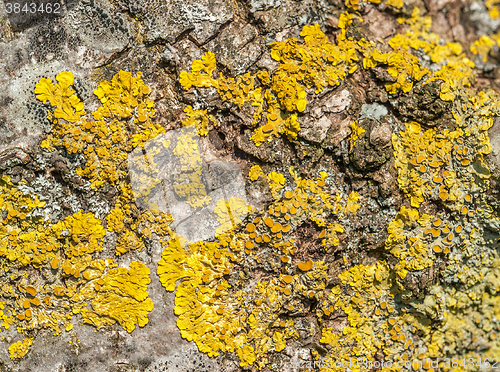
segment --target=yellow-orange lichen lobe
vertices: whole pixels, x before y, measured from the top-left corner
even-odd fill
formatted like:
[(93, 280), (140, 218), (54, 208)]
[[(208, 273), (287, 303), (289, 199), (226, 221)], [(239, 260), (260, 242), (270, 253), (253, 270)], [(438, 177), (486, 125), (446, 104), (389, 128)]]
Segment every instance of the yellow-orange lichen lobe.
[(491, 38), (486, 35), (484, 35), (481, 37), (473, 43), (470, 48), (471, 52), (478, 55), (482, 57), (483, 62), (487, 62), (487, 57), (490, 51), (496, 43)]
[(365, 129), (358, 125), (358, 121), (354, 121), (356, 122), (351, 123), (351, 130), (350, 143), (351, 149), (355, 146), (356, 142), (362, 134), (366, 132)]
[(85, 115), (84, 106), (83, 102), (77, 97), (76, 93), (71, 87), (74, 81), (74, 77), (72, 73), (67, 71), (63, 71), (56, 76), (57, 83), (53, 84), (51, 79), (42, 78), (35, 86), (35, 93), (38, 99), (44, 103), (49, 102), (51, 106), (56, 108), (55, 109), (53, 114), (56, 119), (63, 119), (71, 123), (79, 121), (82, 115)]
[(184, 89), (188, 90), (193, 86), (207, 87), (217, 85), (216, 81), (211, 76), (216, 67), (216, 61), (215, 56), (212, 52), (207, 52), (202, 56), (201, 60), (196, 60), (192, 62), (191, 69), (191, 73), (184, 71), (181, 72), (179, 80)]
[(187, 106), (184, 110), (188, 118), (182, 122), (183, 126), (195, 125), (200, 136), (206, 136), (209, 131), (209, 125), (211, 124), (216, 127), (216, 122), (215, 118), (211, 115), (207, 114), (207, 110), (194, 110), (191, 106)]
[(249, 178), (253, 181), (255, 181), (261, 176), (265, 177), (265, 175), (259, 165), (255, 165), (251, 167), (249, 174)]

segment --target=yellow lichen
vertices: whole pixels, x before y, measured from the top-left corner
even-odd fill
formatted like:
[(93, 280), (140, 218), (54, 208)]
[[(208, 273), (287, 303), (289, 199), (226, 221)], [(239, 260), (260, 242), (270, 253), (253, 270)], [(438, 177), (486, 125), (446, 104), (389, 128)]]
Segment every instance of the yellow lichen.
[[(316, 94), (321, 93), (326, 86), (335, 86), (350, 73), (354, 72), (358, 66), (354, 62), (358, 60), (354, 47), (354, 42), (345, 36), (345, 29), (339, 37), (337, 45), (332, 44), (321, 30), (318, 25), (311, 26), (305, 25), (300, 35), (304, 38), (304, 43), (299, 44), (295, 38), (271, 44), (271, 57), (280, 63), (278, 67), (271, 75), (266, 71), (259, 71), (255, 76), (248, 73), (232, 78), (226, 78), (221, 74), (219, 79), (214, 79), (212, 75), (216, 67), (215, 55), (210, 52), (205, 53), (201, 60), (196, 60), (192, 63), (191, 72), (182, 71), (179, 80), (184, 89), (189, 89), (193, 86), (198, 87), (215, 87), (222, 98), (241, 107), (248, 102), (253, 108), (254, 125), (259, 122), (264, 111), (264, 105), (267, 104), (266, 124), (259, 127), (251, 138), (258, 147), (263, 142), (284, 133), (290, 140), (295, 140), (300, 129), (300, 125), (297, 121), (297, 115), (305, 110), (307, 103), (307, 95), (305, 89), (314, 87)], [(261, 81), (262, 87), (256, 87), (256, 77)]]
[(346, 230), (345, 229), (342, 225), (338, 224), (333, 224), (328, 226), (327, 230), (324, 230), (324, 234), (320, 234), (320, 238), (324, 238), (322, 241), (322, 245), (327, 248), (331, 247), (335, 247), (339, 245), (340, 242), (337, 233), (342, 233)]
[(124, 232), (126, 233), (121, 233), (117, 239), (115, 251), (117, 255), (121, 255), (134, 250), (140, 251), (144, 246), (143, 240), (138, 237), (134, 232), (128, 230)]
[(409, 92), (413, 86), (414, 82), (422, 79), (428, 72), (428, 68), (422, 68), (417, 57), (408, 52), (403, 44), (398, 39), (396, 43), (396, 37), (388, 44), (396, 50), (389, 53), (380, 52), (378, 49), (374, 48), (374, 43), (359, 43), (363, 48), (364, 57), (363, 64), (364, 68), (371, 68), (381, 64), (387, 65), (387, 72), (394, 78), (395, 82), (386, 83), (385, 86), (388, 92), (395, 95), (399, 89), (404, 92)]
[[(319, 177), (312, 179), (302, 179), (293, 167), (290, 172), (295, 181), (295, 187), (290, 190), (283, 175), (278, 173), (269, 176), (283, 188), (289, 188), (281, 196), (279, 192), (274, 193), (274, 203), (262, 214), (246, 216), (254, 222), (239, 227), (227, 211), (239, 210), (233, 204), (221, 199), (217, 204), (218, 219), (221, 224), (216, 241), (191, 243), (187, 244), (183, 238), (176, 235), (163, 242), (164, 250), (158, 268), (158, 274), (163, 285), (169, 291), (175, 291), (175, 313), (179, 316), (177, 323), (183, 337), (196, 343), (199, 350), (213, 357), (221, 352), (234, 352), (239, 357), (241, 367), (256, 363), (262, 367), (267, 364), (269, 353), (282, 351), (286, 346), (287, 340), (298, 335), (292, 319), (288, 315), (291, 309), (304, 309), (306, 305), (304, 301), (313, 298), (320, 300), (326, 287), (327, 265), (322, 261), (309, 260), (295, 267), (290, 264), (290, 258), (297, 250), (293, 233), (305, 220), (311, 220), (320, 226), (326, 225), (326, 220), (347, 214), (348, 204), (353, 205), (358, 198), (354, 193), (349, 203), (339, 195), (330, 196), (330, 186), (326, 186), (327, 173), (321, 172)], [(238, 273), (236, 264), (252, 263), (260, 254), (266, 264), (271, 274), (267, 280), (258, 281), (255, 285), (245, 278), (243, 272)], [(242, 201), (235, 200), (241, 207), (240, 220), (247, 213), (252, 213)], [(230, 277), (239, 278), (233, 286), (228, 283)], [(291, 275), (282, 275), (283, 269)], [(351, 208), (352, 214), (358, 208)], [(335, 224), (337, 231), (340, 225)]]
[(18, 341), (15, 343), (9, 346), (8, 350), (11, 359), (20, 359), (24, 357), (28, 352), (33, 342), (33, 338), (25, 338), (21, 341)]
[[(15, 324), (18, 332), (29, 337), (41, 329), (47, 329), (56, 334), (73, 329), (72, 318), (76, 314), (82, 314), (83, 321), (101, 327), (118, 323), (130, 333), (137, 324), (143, 327), (154, 304), (148, 298), (149, 269), (139, 262), (132, 262), (129, 269), (116, 267), (112, 259), (101, 259), (96, 256), (103, 250), (103, 240), (108, 231), (118, 234), (117, 252), (124, 253), (130, 249), (139, 249), (143, 246), (142, 235), (153, 231), (160, 236), (166, 235), (171, 219), (154, 211), (146, 210), (134, 215), (131, 204), (133, 197), (123, 161), (135, 146), (141, 146), (163, 130), (150, 122), (154, 112), (152, 101), (147, 98), (150, 90), (139, 77), (120, 71), (110, 83), (102, 82), (95, 92), (102, 104), (93, 114), (93, 121), (86, 117), (84, 106), (72, 88), (74, 77), (69, 71), (58, 74), (54, 85), (49, 79), (41, 79), (35, 88), (36, 98), (53, 106), (48, 116), (54, 128), (42, 143), (43, 148), (64, 153), (81, 153), (87, 164), (77, 172), (90, 180), (93, 190), (98, 190), (106, 183), (115, 187), (118, 192), (117, 202), (108, 215), (101, 216), (102, 220), (92, 213), (81, 210), (69, 214), (57, 221), (51, 221), (51, 214), (45, 202), (32, 192), (26, 181), (21, 179), (15, 186), (5, 174), (0, 181), (0, 207), (2, 214), (0, 221), (0, 255), (2, 259), (2, 270), (0, 274), (0, 296), (10, 299), (0, 303), (2, 327), (6, 329)], [(33, 339), (25, 336), (25, 341), (11, 345), (9, 350), (12, 358), (23, 358)], [(99, 169), (89, 165), (95, 154), (103, 167)], [(150, 215), (157, 224), (151, 229)], [(140, 236), (137, 232), (140, 223), (142, 228)], [(107, 221), (107, 231), (102, 224)], [(41, 273), (32, 276), (33, 271)]]
[(191, 206), (195, 208), (206, 205), (213, 199), (208, 195), (206, 187), (202, 180), (203, 166), (203, 160), (200, 154), (197, 134), (196, 131), (191, 130), (187, 127), (182, 129), (175, 148), (173, 152), (179, 159), (180, 167), (179, 171), (175, 175), (174, 182), (172, 187), (177, 196), (183, 199)]
[(104, 326), (108, 326), (117, 322), (129, 333), (135, 329), (136, 324), (143, 328), (148, 322), (148, 313), (153, 310), (154, 304), (148, 296), (147, 286), (150, 282), (149, 274), (150, 270), (143, 264), (134, 260), (130, 265), (130, 270), (122, 267), (116, 269), (110, 270), (98, 280), (89, 282), (81, 291), (71, 299), (79, 301), (85, 300), (90, 301), (90, 309), (88, 307), (73, 311), (75, 314), (81, 312), (84, 322), (94, 325), (99, 329)]
[(345, 213), (349, 213), (354, 214), (360, 207), (361, 209), (361, 205), (357, 203), (360, 199), (361, 197), (358, 192), (354, 191), (352, 191), (349, 195), (346, 202), (346, 206)]
[(257, 146), (258, 146), (267, 139), (269, 139), (280, 134), (285, 134), (291, 140), (297, 139), (297, 134), (300, 129), (300, 125), (297, 121), (297, 114), (284, 113), (280, 108), (278, 100), (269, 90), (266, 90), (265, 97), (268, 104), (268, 112), (266, 116), (267, 124), (256, 129), (254, 134), (250, 139), (254, 140)]
[(404, 280), (409, 270), (414, 271), (422, 270), (431, 266), (434, 258), (434, 252), (427, 243), (424, 234), (424, 228), (429, 227), (431, 216), (424, 214), (420, 217), (417, 210), (406, 208), (403, 206), (396, 217), (389, 223), (388, 230), (389, 236), (386, 241), (386, 247), (393, 255), (399, 259), (399, 263), (395, 267), (397, 274)]
[[(31, 298), (20, 301), (17, 309), (18, 331), (25, 332), (40, 328), (50, 328), (56, 334), (61, 332), (61, 324), (67, 330), (71, 329), (71, 319), (73, 314), (82, 313), (84, 321), (95, 325), (112, 324), (117, 321), (128, 331), (132, 331), (137, 321), (141, 327), (147, 323), (147, 313), (152, 310), (151, 300), (147, 299), (146, 287), (149, 282), (149, 270), (142, 263), (132, 262), (130, 272), (123, 268), (107, 270), (113, 266), (112, 260), (105, 261), (93, 258), (94, 254), (102, 250), (102, 238), (107, 234), (100, 221), (91, 213), (78, 212), (55, 224), (49, 225), (42, 232), (32, 223), (40, 223), (40, 217), (22, 217), (20, 211), (29, 212), (35, 208), (43, 208), (45, 204), (34, 198), (34, 203), (29, 201), (30, 197), (24, 196), (13, 204), (8, 203), (17, 192), (19, 196), (24, 195), (15, 189), (8, 178), (4, 177), (3, 189), (8, 192), (1, 195), (3, 205), (7, 204), (23, 222), (32, 222), (23, 226), (22, 222), (18, 228), (10, 231), (8, 226), (15, 226), (16, 221), (5, 221), (10, 225), (2, 225), (2, 249), (0, 253), (4, 258), (3, 267), (14, 274), (28, 270), (28, 264), (37, 269), (52, 270), (51, 279), (52, 284), (41, 287), (27, 285), (23, 275), (18, 275), (20, 288), (24, 288)], [(12, 318), (3, 312), (4, 328), (13, 323)], [(20, 296), (11, 289), (10, 297)], [(87, 302), (91, 302), (92, 309), (84, 308)], [(16, 311), (14, 306), (9, 311), (15, 316)], [(60, 304), (62, 298), (65, 302), (65, 307)], [(4, 295), (8, 293), (4, 287)], [(19, 201), (24, 204), (18, 205)]]
[(471, 52), (478, 55), (482, 57), (483, 61), (485, 62), (487, 61), (487, 57), (490, 51), (495, 44), (496, 44), (494, 40), (493, 40), (489, 37), (485, 35), (484, 35), (473, 43), (473, 44), (470, 48)]
[(265, 175), (259, 165), (255, 165), (251, 167), (249, 174), (249, 176), (252, 181), (256, 181), (260, 175), (264, 177)]
[(217, 203), (214, 212), (218, 215), (217, 219), (219, 223), (219, 226), (216, 230), (216, 234), (221, 234), (226, 231), (231, 230), (235, 228), (240, 225), (243, 220), (248, 214), (251, 209), (242, 198), (238, 197), (234, 197), (229, 199), (220, 199)]
[(457, 209), (463, 205), (466, 191), (474, 192), (484, 190), (489, 173), (484, 164), (483, 156), (491, 151), (489, 140), (485, 134), (492, 123), (487, 119), (481, 124), (472, 126), (464, 131), (461, 127), (451, 132), (446, 129), (438, 133), (433, 128), (422, 133), (419, 123), (411, 122), (406, 124), (407, 130), (399, 135), (393, 134), (393, 146), (396, 160), (395, 164), (398, 171), (398, 178), (399, 188), (411, 196), (411, 205), (418, 208), (427, 195)]
[(386, 3), (389, 6), (393, 7), (397, 9), (401, 9), (402, 8), (404, 4), (403, 0), (387, 0)]
[(271, 193), (275, 199), (279, 198), (278, 194), (280, 190), (284, 187), (285, 181), (285, 180), (284, 176), (280, 173), (275, 172), (271, 172), (268, 176), (269, 185)]
[[(332, 346), (324, 361), (333, 366), (337, 363), (348, 362), (352, 351), (358, 357), (364, 358), (368, 361), (372, 360), (379, 349), (383, 350), (390, 360), (397, 355), (404, 342), (393, 342), (386, 323), (389, 315), (398, 320), (394, 299), (393, 275), (385, 262), (378, 262), (377, 264), (368, 266), (361, 265), (355, 266), (339, 275), (343, 287), (337, 286), (327, 293), (322, 301), (322, 309), (320, 315), (329, 315), (335, 308), (343, 311), (347, 316), (348, 323), (340, 332), (336, 332), (330, 327), (323, 328), (320, 342)], [(405, 334), (412, 329), (404, 326), (397, 334)]]
[[(221, 353), (236, 353), (243, 368), (255, 364), (262, 369), (275, 353), (285, 349), (290, 338), (316, 336), (315, 330), (305, 329), (295, 314), (309, 314), (312, 305), (322, 328), (320, 342), (329, 345), (323, 352), (323, 362), (349, 362), (353, 356), (371, 361), (399, 362), (446, 357), (472, 358), (497, 356), (500, 295), (498, 244), (500, 218), (488, 192), (491, 173), (484, 158), (492, 150), (487, 131), (500, 111), (500, 99), (492, 90), (477, 92), (470, 87), (475, 76), (473, 63), (464, 56), (461, 45), (443, 41), (430, 30), (430, 18), (421, 18), (417, 7), (409, 19), (401, 21), (408, 30), (389, 39), (388, 47), (364, 39), (355, 41), (346, 32), (347, 27), (360, 21), (356, 14), (344, 13), (339, 16), (340, 33), (333, 45), (316, 25), (302, 28), (303, 43), (293, 38), (271, 45), (271, 57), (280, 63), (275, 71), (213, 79), (217, 63), (211, 52), (192, 64), (191, 72), (181, 72), (180, 83), (186, 89), (193, 87), (214, 87), (222, 99), (235, 105), (253, 109), (253, 124), (260, 124), (252, 138), (257, 145), (284, 133), (292, 141), (300, 130), (297, 119), (307, 106), (309, 88), (321, 93), (326, 86), (335, 86), (356, 68), (357, 52), (363, 55), (363, 68), (385, 67), (387, 73), (385, 87), (390, 94), (407, 93), (419, 86), (438, 80), (440, 99), (449, 101), (454, 121), (424, 131), (417, 122), (405, 122), (405, 130), (393, 135), (394, 161), (404, 204), (387, 227), (388, 237), (385, 243), (389, 261), (375, 261), (371, 255), (359, 257), (372, 263), (353, 265), (349, 260), (349, 243), (336, 265), (347, 266), (332, 286), (332, 263), (325, 258), (357, 225), (351, 223), (364, 200), (356, 191), (348, 194), (324, 170), (311, 178), (302, 177), (295, 167), (289, 167), (290, 178), (273, 171), (268, 176), (272, 200), (261, 212), (250, 211), (242, 198), (220, 199), (214, 211), (219, 223), (215, 240), (189, 243), (169, 230), (170, 219), (156, 207), (133, 212), (131, 187), (120, 177), (99, 180), (118, 185), (118, 200), (106, 217), (108, 233), (118, 234), (117, 253), (125, 254), (129, 249), (141, 249), (141, 237), (159, 236), (163, 249), (157, 272), (165, 289), (175, 292), (175, 312), (182, 337), (197, 344), (199, 350), (213, 357)], [(100, 327), (118, 322), (129, 332), (138, 324), (144, 326), (152, 306), (147, 293), (149, 269), (135, 261), (129, 270), (95, 258), (106, 230), (95, 215), (80, 211), (42, 229), (34, 228), (43, 222), (29, 213), (45, 206), (36, 196), (21, 195), (7, 177), (1, 181), (3, 221), (0, 227), (0, 252), (11, 275), (25, 273), (27, 266), (55, 271), (54, 283), (46, 287), (20, 278), (14, 287), (6, 278), (1, 287), (3, 298), (16, 298), (1, 314), (4, 328), (15, 323), (24, 334), (44, 326), (60, 333), (60, 325), (70, 330), (72, 313), (81, 313), (85, 321)], [(210, 199), (202, 179), (202, 161), (195, 137), (194, 124), (200, 135), (206, 134), (211, 119), (207, 112), (188, 107), (184, 131), (174, 146), (178, 172), (174, 174), (176, 195), (194, 208), (207, 206)], [(53, 105), (56, 129), (42, 146), (88, 155), (74, 128), (93, 127), (84, 120), (83, 106), (71, 89), (72, 77), (66, 72), (57, 78), (59, 85), (43, 79), (36, 88), (40, 99)], [(96, 92), (110, 114), (100, 113), (106, 125), (136, 115), (123, 110), (120, 91), (131, 92), (119, 82), (129, 77), (122, 74)], [(140, 129), (128, 149), (147, 146), (145, 142), (159, 132), (137, 123)], [(315, 223), (307, 229), (322, 243), (318, 251), (297, 240), (308, 221)], [(486, 38), (474, 44), (472, 51), (484, 57), (491, 43)], [(351, 138), (351, 149), (365, 130), (354, 122)], [(265, 174), (258, 166), (252, 166), (249, 176), (252, 181)], [(139, 190), (144, 199), (159, 182), (153, 181)], [(148, 170), (150, 180), (159, 169), (153, 155)], [(143, 100), (132, 101), (130, 108), (141, 105), (150, 90), (142, 88)], [(346, 1), (351, 10), (360, 8), (362, 1)], [(386, 1), (392, 8), (403, 8), (403, 1)], [(75, 139), (75, 144), (57, 138), (66, 136), (68, 130)], [(112, 146), (105, 145), (94, 151), (106, 154)], [(332, 328), (330, 318), (346, 319)], [(84, 174), (100, 189), (91, 171)], [(68, 302), (71, 309), (62, 309), (58, 301)], [(310, 353), (316, 361), (321, 355), (313, 348)], [(439, 369), (452, 370), (441, 362)], [(153, 148), (158, 152), (169, 143)], [(338, 369), (323, 367), (324, 372)]]
[[(386, 65), (388, 74), (393, 77), (395, 81), (386, 83), (385, 87), (389, 93), (396, 94), (398, 90), (409, 93), (415, 82), (422, 80), (426, 76), (425, 84), (434, 81), (441, 81), (441, 99), (450, 101), (454, 99), (457, 90), (469, 86), (474, 76), (474, 64), (462, 54), (462, 48), (460, 44), (447, 42), (444, 46), (439, 44), (439, 36), (430, 31), (431, 21), (430, 17), (420, 18), (420, 11), (417, 7), (413, 10), (411, 19), (400, 21), (411, 26), (405, 34), (398, 34), (389, 40), (389, 46), (394, 50), (388, 53), (380, 51), (373, 42), (362, 39), (357, 44), (364, 56), (363, 65), (365, 69), (372, 68), (381, 64)], [(439, 68), (431, 71), (423, 66), (418, 58), (411, 51), (422, 49)]]
[[(77, 173), (90, 179), (93, 188), (99, 188), (106, 182), (114, 184), (126, 176), (126, 170), (121, 167), (128, 153), (133, 148), (145, 142), (163, 132), (163, 128), (152, 123), (151, 119), (155, 114), (152, 100), (148, 98), (151, 89), (143, 83), (140, 71), (135, 78), (128, 72), (120, 71), (113, 78), (111, 82), (102, 82), (94, 92), (102, 104), (96, 111), (92, 113), (93, 121), (83, 117), (83, 104), (77, 96), (75, 91), (69, 87), (73, 84), (73, 76), (71, 72), (65, 71), (56, 76), (57, 83), (53, 85), (50, 79), (42, 79), (37, 84), (35, 90), (38, 99), (44, 102), (48, 101), (55, 106), (53, 128), (51, 132), (43, 142), (42, 147), (52, 152), (55, 147), (62, 147), (69, 153), (83, 152), (86, 159), (85, 167), (77, 169)], [(139, 131), (130, 130), (129, 124), (135, 125)], [(65, 115), (58, 113), (65, 111)]]
[(486, 0), (486, 2), (485, 3), (488, 10), (489, 16), (494, 19), (496, 19), (500, 17), (500, 11), (498, 7), (499, 0)]
[(35, 93), (38, 99), (44, 103), (49, 102), (52, 107), (55, 107), (53, 114), (56, 119), (63, 119), (71, 123), (74, 123), (79, 121), (82, 115), (85, 115), (84, 106), (83, 102), (77, 97), (76, 93), (71, 87), (74, 81), (74, 75), (70, 72), (64, 71), (57, 75), (56, 80), (59, 82), (54, 85), (51, 79), (46, 79), (42, 78), (37, 84), (35, 88)]
[(351, 149), (355, 146), (356, 142), (361, 135), (366, 132), (361, 126), (358, 126), (358, 121), (356, 121), (350, 124), (352, 130), (351, 132), (350, 139), (350, 143)]
[(108, 230), (113, 231), (118, 233), (122, 232), (125, 228), (123, 221), (125, 217), (122, 208), (119, 208), (115, 206), (106, 217), (106, 218), (108, 225)]
[[(82, 153), (85, 158), (85, 165), (76, 170), (78, 174), (89, 179), (93, 189), (99, 189), (106, 183), (117, 186), (120, 192), (119, 199), (107, 219), (109, 230), (125, 234), (126, 240), (122, 238), (116, 252), (120, 254), (131, 249), (140, 249), (143, 245), (141, 236), (130, 236), (137, 233), (130, 230), (134, 223), (130, 206), (133, 196), (127, 183), (128, 170), (125, 166), (128, 154), (136, 147), (141, 146), (164, 131), (162, 127), (152, 122), (155, 113), (152, 100), (148, 97), (151, 90), (142, 80), (140, 71), (135, 78), (130, 72), (120, 71), (108, 82), (102, 82), (94, 92), (99, 99), (102, 105), (92, 112), (92, 120), (84, 115), (83, 104), (71, 87), (74, 79), (72, 72), (65, 71), (56, 76), (58, 83), (54, 84), (48, 79), (41, 79), (34, 89), (38, 99), (49, 102), (55, 107), (53, 115), (49, 110), (49, 115), (54, 117), (52, 130), (42, 143), (42, 147), (50, 151), (62, 149), (69, 153)], [(62, 111), (66, 112), (64, 116), (57, 112)], [(129, 240), (130, 244), (124, 242)]]
[(211, 76), (216, 67), (216, 61), (214, 53), (208, 52), (203, 55), (201, 60), (196, 60), (192, 62), (191, 69), (191, 74), (185, 71), (181, 71), (179, 81), (183, 88), (187, 90), (194, 86), (205, 87), (216, 86), (219, 84)]
[(57, 238), (64, 241), (65, 251), (66, 255), (70, 257), (75, 256), (89, 255), (102, 249), (98, 241), (105, 236), (106, 232), (101, 224), (100, 220), (96, 219), (92, 213), (84, 214), (80, 211), (75, 214), (67, 217), (65, 220), (55, 224), (52, 228)]
[(211, 115), (207, 115), (207, 110), (194, 110), (191, 106), (187, 106), (184, 110), (188, 118), (182, 122), (184, 126), (195, 125), (197, 129), (200, 136), (207, 136), (209, 129), (209, 124), (212, 123), (215, 127), (216, 123), (215, 118)]

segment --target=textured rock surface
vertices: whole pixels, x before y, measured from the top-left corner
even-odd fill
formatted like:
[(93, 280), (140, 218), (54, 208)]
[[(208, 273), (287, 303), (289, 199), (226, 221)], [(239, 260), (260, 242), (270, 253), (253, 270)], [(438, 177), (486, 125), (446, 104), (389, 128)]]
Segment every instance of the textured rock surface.
[[(73, 0), (63, 3), (59, 14), (12, 12), (14, 0), (0, 3), (0, 176), (1, 180), (0, 295), (0, 318), (11, 325), (0, 330), (0, 371), (104, 371), (279, 371), (318, 370), (308, 363), (348, 360), (360, 356), (372, 362), (387, 360), (498, 357), (500, 236), (500, 133), (498, 97), (478, 94), (481, 89), (499, 90), (499, 22), (497, 2), (430, 0), (389, 1), (281, 0)], [(73, 75), (71, 105), (59, 118), (42, 98), (64, 70)], [(26, 248), (19, 257), (7, 249), (15, 241), (57, 247), (57, 254), (45, 262), (23, 261), (36, 248)], [(151, 283), (128, 281), (129, 294), (112, 275), (122, 268), (131, 272), (135, 262), (143, 263)], [(80, 121), (63, 119), (81, 111), (84, 118), (122, 126), (104, 134)], [(95, 217), (59, 230), (54, 227), (82, 211)], [(134, 305), (115, 315), (120, 299), (110, 305), (105, 300), (114, 294)], [(56, 304), (41, 303), (36, 294), (49, 291)], [(195, 243), (187, 254), (174, 232)], [(126, 95), (141, 70), (140, 89), (121, 101)], [(133, 307), (145, 302), (144, 291), (155, 307), (150, 311)], [(87, 256), (70, 253), (83, 246), (96, 248)], [(90, 162), (89, 147), (106, 154)], [(64, 318), (43, 322), (60, 308)], [(86, 236), (93, 229), (104, 231), (99, 239)], [(147, 325), (141, 323), (140, 311), (146, 311)], [(120, 77), (114, 88), (102, 85)], [(127, 329), (129, 315), (138, 319)], [(118, 268), (103, 262), (111, 257)], [(62, 266), (73, 255), (72, 267)], [(126, 172), (114, 183), (112, 176)], [(189, 123), (191, 134), (181, 131)], [(97, 176), (91, 168), (103, 169)], [(197, 309), (194, 298), (204, 305)]]

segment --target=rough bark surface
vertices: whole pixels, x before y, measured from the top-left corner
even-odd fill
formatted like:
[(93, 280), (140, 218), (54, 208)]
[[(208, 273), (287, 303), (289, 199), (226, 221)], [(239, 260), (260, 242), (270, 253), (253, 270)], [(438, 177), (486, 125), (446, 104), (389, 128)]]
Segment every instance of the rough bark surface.
[[(487, 369), (500, 354), (500, 228), (498, 192), (500, 188), (500, 100), (495, 92), (500, 88), (500, 19), (496, 1), (428, 0), (389, 1), (285, 0), (73, 0), (63, 3), (38, 0), (36, 12), (22, 12), (26, 0), (0, 3), (0, 262), (0, 371), (262, 371), (345, 370), (335, 365), (363, 358), (358, 370), (456, 370), (464, 360), (476, 362), (460, 370)], [(457, 358), (458, 366), (444, 363), (433, 365), (437, 358)], [(47, 13), (47, 4), (58, 4), (59, 13)], [(384, 366), (383, 362), (401, 363), (401, 368)]]

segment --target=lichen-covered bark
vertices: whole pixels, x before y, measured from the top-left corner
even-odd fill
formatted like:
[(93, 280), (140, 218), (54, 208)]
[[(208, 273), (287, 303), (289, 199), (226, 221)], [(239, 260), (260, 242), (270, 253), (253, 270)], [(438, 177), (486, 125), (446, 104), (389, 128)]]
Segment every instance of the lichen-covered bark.
[(500, 257), (499, 179), (500, 147), (498, 80), (500, 11), (496, 2), (395, 0), (297, 1), (132, 1), (82, 0), (62, 3), (60, 13), (32, 12), (15, 11), (13, 1), (0, 5), (0, 154), (0, 358), (2, 371), (232, 371), (249, 370), (310, 371), (367, 370), (475, 370), (492, 367), (499, 355)]

